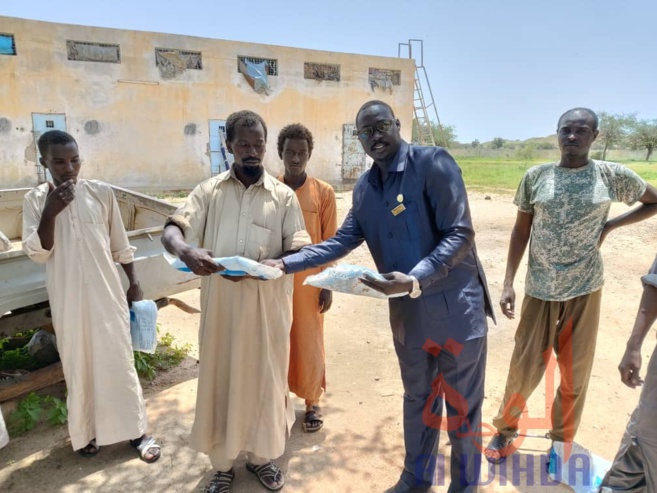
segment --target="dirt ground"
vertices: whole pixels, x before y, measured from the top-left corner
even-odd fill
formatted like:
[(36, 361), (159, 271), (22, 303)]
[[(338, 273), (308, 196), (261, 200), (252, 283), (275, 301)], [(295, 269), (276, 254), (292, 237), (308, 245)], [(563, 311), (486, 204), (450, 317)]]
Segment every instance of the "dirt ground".
[[(302, 433), (303, 402), (295, 400), (297, 419), (284, 456), (278, 461), (286, 472), (287, 484), (284, 490), (290, 493), (350, 493), (381, 492), (397, 481), (404, 455), (402, 429), (402, 390), (388, 323), (387, 303), (374, 299), (337, 294), (325, 323), (328, 391), (323, 401), (325, 427), (315, 435)], [(14, 440), (0, 452), (0, 492), (24, 493), (131, 492), (135, 491), (182, 492), (196, 491), (213, 476), (208, 459), (188, 446), (196, 396), (198, 315), (190, 315), (170, 306), (160, 311), (161, 329), (172, 333), (179, 342), (191, 342), (195, 348), (182, 366), (143, 385), (153, 432), (163, 447), (163, 458), (152, 466), (140, 462), (126, 443), (106, 447), (93, 459), (84, 459), (71, 451), (65, 428), (41, 428)], [(602, 249), (607, 273), (597, 351), (584, 418), (576, 440), (599, 456), (612, 459), (628, 418), (640, 394), (620, 384), (617, 368), (636, 312), (641, 291), (640, 276), (645, 273), (655, 255), (657, 218), (611, 234)], [(472, 192), (469, 198), (477, 234), (477, 246), (495, 303), (499, 299), (508, 243), (516, 211), (510, 194)], [(482, 468), (483, 492), (511, 491), (530, 492), (571, 490), (563, 486), (546, 486), (541, 483), (542, 458), (550, 443), (542, 438), (524, 439), (519, 452), (500, 469)], [(498, 309), (498, 325), (490, 324), (484, 421), (489, 424), (500, 403), (513, 345), (515, 322), (503, 318)], [(265, 491), (245, 469), (243, 457), (237, 462), (233, 493)], [(528, 402), (531, 418), (544, 418), (551, 399), (542, 386)], [(372, 266), (372, 260), (363, 246), (343, 261)], [(341, 217), (347, 212), (351, 199), (350, 192), (337, 195)], [(198, 307), (198, 290), (180, 294), (179, 298)], [(654, 334), (649, 335), (644, 346), (644, 367), (654, 346)], [(526, 258), (517, 277), (516, 292), (522, 297)], [(447, 435), (442, 432), (439, 453), (449, 455)], [(434, 491), (444, 491), (450, 479), (441, 477)], [(540, 425), (529, 433), (544, 434), (548, 426)], [(620, 204), (611, 208), (614, 215), (627, 209)]]

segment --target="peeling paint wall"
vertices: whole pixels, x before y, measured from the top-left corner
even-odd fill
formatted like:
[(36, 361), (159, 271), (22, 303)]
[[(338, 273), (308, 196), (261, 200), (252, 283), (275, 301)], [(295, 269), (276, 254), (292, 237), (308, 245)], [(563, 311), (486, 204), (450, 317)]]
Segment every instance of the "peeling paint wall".
[[(250, 109), (262, 115), (268, 126), (269, 135), (265, 165), (272, 174), (283, 170), (276, 149), (276, 135), (285, 124), (299, 122), (309, 127), (315, 138), (315, 148), (309, 167), (309, 173), (334, 184), (342, 184), (343, 125), (353, 123), (358, 106), (369, 99), (382, 99), (393, 107), (402, 123), (402, 135), (410, 140), (413, 102), (414, 64), (413, 60), (337, 53), (173, 35), (48, 23), (0, 16), (0, 32), (14, 34), (18, 56), (0, 56), (0, 186), (5, 187), (33, 186), (37, 183), (36, 156), (32, 132), (32, 113), (66, 113), (67, 130), (78, 140), (84, 162), (82, 175), (126, 187), (143, 188), (189, 188), (210, 176), (209, 139), (209, 120), (224, 119), (233, 111)], [(269, 76), (270, 95), (257, 94), (237, 68), (237, 56), (277, 59), (278, 76)], [(120, 63), (69, 60), (68, 40), (120, 46)], [(340, 81), (304, 79), (304, 67), (306, 62), (340, 65)], [(401, 70), (401, 85), (383, 89), (370, 87), (369, 68)], [(156, 50), (170, 65), (156, 65)]]

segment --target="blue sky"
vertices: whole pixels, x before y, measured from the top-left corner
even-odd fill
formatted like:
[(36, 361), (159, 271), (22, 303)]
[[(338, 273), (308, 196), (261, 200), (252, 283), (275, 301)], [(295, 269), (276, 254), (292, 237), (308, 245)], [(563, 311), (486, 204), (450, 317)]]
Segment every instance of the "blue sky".
[(110, 2), (32, 0), (5, 2), (0, 3), (0, 14), (56, 22), (161, 32), (385, 56), (397, 56), (398, 43), (416, 37), (424, 40), (426, 66), (442, 122), (454, 125), (460, 141), (486, 141), (498, 136), (511, 140), (553, 134), (559, 114), (570, 107), (583, 106), (614, 112), (638, 112), (640, 118), (657, 118), (657, 0), (396, 0), (363, 1), (353, 0), (196, 0), (178, 3), (149, 0), (114, 0)]

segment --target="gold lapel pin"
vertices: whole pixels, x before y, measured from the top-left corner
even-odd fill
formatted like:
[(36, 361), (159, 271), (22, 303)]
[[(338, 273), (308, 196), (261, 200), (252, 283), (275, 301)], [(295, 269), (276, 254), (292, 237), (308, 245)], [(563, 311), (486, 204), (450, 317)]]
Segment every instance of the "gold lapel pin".
[(403, 194), (399, 194), (397, 197), (397, 201), (400, 203), (403, 203), (404, 199), (404, 198)]

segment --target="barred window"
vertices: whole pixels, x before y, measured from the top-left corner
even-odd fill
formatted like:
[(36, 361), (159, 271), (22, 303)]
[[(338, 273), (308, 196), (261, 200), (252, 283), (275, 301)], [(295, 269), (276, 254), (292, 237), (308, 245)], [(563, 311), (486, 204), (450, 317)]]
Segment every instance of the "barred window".
[(265, 62), (266, 66), (267, 75), (274, 76), (278, 76), (278, 67), (276, 59), (272, 59), (252, 57), (242, 56), (238, 56), (237, 67), (237, 72), (243, 72), (240, 68), (240, 62), (244, 63), (247, 61), (251, 63), (257, 64)]
[(201, 52), (195, 51), (186, 51), (174, 49), (160, 48), (155, 48), (155, 60), (157, 66), (168, 66), (171, 64), (179, 64), (188, 69), (201, 70), (203, 69)]
[(369, 68), (369, 77), (371, 81), (373, 79), (379, 81), (388, 81), (393, 85), (401, 85), (401, 70), (384, 69), (374, 68)]
[(324, 64), (305, 62), (304, 65), (304, 78), (307, 79), (321, 80), (336, 81), (340, 81), (340, 65), (334, 64)]
[(15, 42), (14, 35), (10, 34), (6, 34), (0, 33), (0, 55), (17, 55)]
[(98, 62), (117, 63), (121, 63), (120, 52), (120, 46), (115, 44), (111, 44), (75, 41), (67, 40), (67, 54), (69, 60)]

